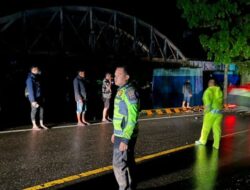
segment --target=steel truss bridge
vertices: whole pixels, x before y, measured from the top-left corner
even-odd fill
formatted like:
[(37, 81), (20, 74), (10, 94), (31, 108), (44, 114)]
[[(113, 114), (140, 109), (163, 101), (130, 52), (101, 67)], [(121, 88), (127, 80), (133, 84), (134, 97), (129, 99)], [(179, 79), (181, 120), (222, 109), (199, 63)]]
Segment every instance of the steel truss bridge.
[(52, 7), (37, 9), (27, 10), (19, 12), (6, 16), (0, 18), (0, 42), (1, 54), (36, 55), (45, 55), (64, 54), (69, 56), (86, 54), (90, 51), (107, 53), (112, 52), (131, 53), (145, 60), (160, 62), (173, 62), (186, 63), (186, 58), (178, 48), (164, 35), (151, 25), (133, 16), (114, 10), (96, 7), (74, 6), (63, 6), (59, 7)]

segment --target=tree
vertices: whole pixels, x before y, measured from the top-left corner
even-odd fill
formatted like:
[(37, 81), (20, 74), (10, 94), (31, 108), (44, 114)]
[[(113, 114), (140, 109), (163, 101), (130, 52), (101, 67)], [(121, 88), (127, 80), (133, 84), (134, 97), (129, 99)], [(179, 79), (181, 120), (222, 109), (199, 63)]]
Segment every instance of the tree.
[(201, 45), (207, 53), (208, 59), (213, 61), (218, 64), (225, 64), (224, 81), (224, 101), (226, 104), (227, 96), (227, 87), (228, 83), (227, 78), (228, 64), (233, 63), (237, 64), (241, 73), (247, 72), (250, 73), (250, 25), (250, 16), (249, 12), (250, 8), (250, 0), (181, 0), (177, 0), (177, 7), (183, 11), (183, 16), (187, 21), (190, 28), (197, 29), (201, 29), (201, 33), (199, 37)]

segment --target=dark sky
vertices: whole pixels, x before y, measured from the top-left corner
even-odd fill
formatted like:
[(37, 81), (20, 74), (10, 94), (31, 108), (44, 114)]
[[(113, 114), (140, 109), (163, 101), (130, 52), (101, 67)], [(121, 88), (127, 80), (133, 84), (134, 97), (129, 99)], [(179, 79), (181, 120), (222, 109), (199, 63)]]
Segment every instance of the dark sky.
[(176, 2), (172, 0), (166, 1), (158, 1), (128, 0), (0, 0), (0, 14), (3, 15), (16, 12), (21, 10), (51, 6), (70, 5), (97, 6), (111, 9), (115, 9), (120, 11), (137, 17), (152, 25), (171, 40), (184, 54), (188, 58), (204, 59), (205, 55), (199, 42), (197, 32), (189, 30), (185, 20), (181, 18), (181, 10), (177, 9)]

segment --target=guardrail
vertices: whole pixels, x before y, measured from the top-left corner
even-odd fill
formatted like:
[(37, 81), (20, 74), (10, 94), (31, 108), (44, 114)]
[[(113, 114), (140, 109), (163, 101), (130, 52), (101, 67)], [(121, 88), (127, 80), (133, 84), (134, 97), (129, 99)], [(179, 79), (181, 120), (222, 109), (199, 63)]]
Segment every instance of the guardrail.
[[(204, 107), (202, 106), (193, 106), (195, 107), (187, 108), (178, 107), (174, 108), (165, 108), (151, 109), (143, 110), (140, 112), (140, 116), (149, 116), (162, 115), (166, 115), (170, 116), (180, 114), (198, 113), (202, 113), (204, 109)], [(225, 104), (223, 110), (226, 111), (230, 111), (234, 109), (229, 106), (230, 105)]]

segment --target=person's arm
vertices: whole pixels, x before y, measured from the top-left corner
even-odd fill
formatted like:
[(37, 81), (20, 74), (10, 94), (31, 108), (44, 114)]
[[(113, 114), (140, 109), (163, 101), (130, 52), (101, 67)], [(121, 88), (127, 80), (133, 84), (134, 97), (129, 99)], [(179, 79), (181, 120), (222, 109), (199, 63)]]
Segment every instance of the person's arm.
[(29, 101), (32, 102), (30, 103), (35, 102), (34, 91), (34, 89), (32, 79), (31, 77), (28, 77), (26, 81), (26, 84), (29, 96), (28, 94)]
[(102, 82), (102, 94), (104, 94), (106, 90), (106, 83), (104, 79)]
[(76, 101), (81, 100), (82, 100), (81, 96), (79, 92), (79, 88), (78, 81), (77, 79), (74, 79), (73, 84), (74, 89), (74, 93)]
[(223, 93), (221, 89), (219, 88), (221, 87), (218, 87), (215, 92), (215, 94), (217, 101), (218, 105), (217, 105), (219, 109), (223, 109)]
[(191, 98), (192, 95), (192, 85), (190, 83), (189, 92)]
[(111, 92), (111, 80), (109, 80), (106, 84), (106, 86), (108, 90), (108, 92)]
[(204, 93), (203, 97), (204, 111), (206, 113), (210, 112), (211, 111), (212, 101), (212, 94), (211, 90), (207, 89)]
[(82, 100), (86, 101), (87, 99), (86, 85), (86, 84), (84, 81), (82, 86), (83, 88), (81, 90), (81, 94)]
[(107, 80), (104, 80), (103, 83), (103, 89), (104, 91), (102, 92), (106, 93), (111, 91), (111, 81)]

